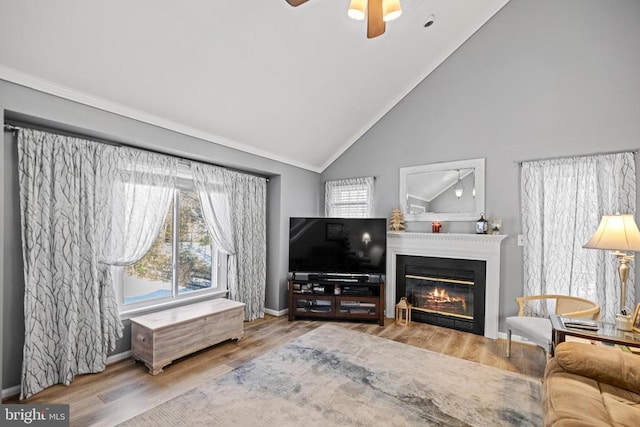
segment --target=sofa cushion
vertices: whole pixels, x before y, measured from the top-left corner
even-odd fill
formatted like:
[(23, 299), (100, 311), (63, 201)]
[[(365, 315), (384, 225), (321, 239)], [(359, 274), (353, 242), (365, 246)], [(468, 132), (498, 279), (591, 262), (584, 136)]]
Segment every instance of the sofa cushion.
[(568, 372), (589, 378), (640, 394), (640, 356), (600, 345), (593, 345), (575, 342), (563, 342), (556, 347), (555, 358), (560, 366)]
[(580, 426), (603, 427), (611, 425), (611, 418), (601, 396), (598, 382), (592, 379), (567, 372), (558, 364), (556, 358), (551, 358), (547, 364), (543, 389), (543, 407), (545, 426), (562, 427), (567, 426), (576, 427)]
[(604, 383), (600, 383), (601, 395), (606, 409), (610, 416), (612, 425), (621, 426), (638, 427), (640, 424), (640, 394)]

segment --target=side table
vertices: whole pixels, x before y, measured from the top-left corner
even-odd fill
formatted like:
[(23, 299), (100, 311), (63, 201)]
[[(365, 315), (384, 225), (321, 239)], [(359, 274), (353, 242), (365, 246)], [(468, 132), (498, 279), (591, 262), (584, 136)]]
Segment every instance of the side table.
[[(553, 356), (556, 347), (559, 343), (564, 342), (567, 336), (571, 336), (616, 345), (614, 344), (632, 347), (636, 347), (640, 348), (640, 334), (632, 331), (622, 331), (616, 328), (614, 324), (582, 319), (573, 318), (556, 315), (550, 315), (552, 327), (552, 343), (551, 355)], [(567, 324), (573, 322), (582, 322), (596, 325), (598, 329), (591, 330), (568, 326)]]

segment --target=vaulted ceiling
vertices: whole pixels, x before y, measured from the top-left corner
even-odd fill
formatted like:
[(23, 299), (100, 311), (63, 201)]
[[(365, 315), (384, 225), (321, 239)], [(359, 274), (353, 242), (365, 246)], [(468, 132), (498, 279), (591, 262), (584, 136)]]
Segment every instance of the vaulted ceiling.
[[(404, 14), (387, 25), (385, 34), (372, 40), (366, 38), (366, 22), (350, 20), (346, 12), (350, 0), (311, 0), (295, 9), (284, 0), (242, 0), (222, 1), (200, 0), (124, 0), (102, 1), (70, 0), (1, 0), (0, 5), (0, 78), (210, 141), (319, 172), (326, 168), (499, 10), (509, 0), (401, 0)], [(434, 24), (425, 28), (425, 21), (434, 18)]]

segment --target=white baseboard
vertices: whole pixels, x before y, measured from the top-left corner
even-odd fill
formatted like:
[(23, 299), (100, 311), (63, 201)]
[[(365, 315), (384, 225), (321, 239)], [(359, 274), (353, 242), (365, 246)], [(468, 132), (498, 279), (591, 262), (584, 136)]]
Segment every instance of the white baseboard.
[[(131, 357), (131, 351), (126, 351), (124, 352), (107, 357), (106, 364), (107, 366), (113, 364)], [(0, 395), (2, 400), (4, 399), (15, 396), (20, 394), (20, 389), (21, 389), (20, 385), (15, 385), (17, 386), (10, 387), (1, 391)]]
[(264, 312), (267, 314), (280, 317), (281, 316), (285, 315), (288, 313), (288, 309), (277, 311), (265, 308)]
[[(506, 332), (502, 332), (498, 331), (498, 338), (501, 339), (507, 339), (508, 335)], [(512, 341), (521, 341), (522, 339), (522, 337), (518, 335), (514, 334), (512, 334)]]
[[(512, 341), (520, 342), (524, 344), (535, 345), (537, 345), (529, 341), (525, 338), (519, 335), (513, 334), (512, 335)], [(498, 338), (500, 339), (504, 339), (506, 340), (508, 336), (506, 332), (498, 332)]]
[(107, 357), (106, 364), (107, 365), (109, 365), (131, 357), (131, 351), (129, 350), (124, 352)]
[(4, 389), (3, 389), (1, 393), (1, 399), (4, 399), (15, 396), (20, 394), (20, 389), (21, 389), (20, 385), (19, 385)]

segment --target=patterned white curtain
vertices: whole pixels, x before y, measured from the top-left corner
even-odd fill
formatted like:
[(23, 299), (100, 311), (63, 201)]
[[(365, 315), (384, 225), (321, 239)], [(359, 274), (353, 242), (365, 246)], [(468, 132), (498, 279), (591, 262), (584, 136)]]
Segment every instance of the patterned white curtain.
[(108, 352), (113, 349), (122, 332), (110, 265), (125, 265), (138, 262), (152, 246), (166, 217), (172, 198), (177, 170), (177, 159), (148, 152), (25, 129), (19, 133), (19, 165), (25, 275), (25, 336), (21, 398), (28, 397), (55, 383), (69, 384), (76, 374), (101, 372), (104, 368)]
[[(527, 162), (522, 163), (521, 176), (521, 203), (523, 232), (525, 237), (524, 256), (524, 295), (561, 294), (587, 298), (601, 305), (601, 316), (604, 321), (613, 322), (620, 307), (620, 284), (617, 272), (617, 260), (607, 251), (582, 248), (598, 227), (602, 215), (620, 213), (635, 213), (636, 199), (636, 179), (634, 158), (632, 152)], [(634, 273), (632, 269), (628, 282), (626, 305), (631, 306), (635, 300)]]
[(339, 180), (327, 181), (325, 184), (325, 217), (337, 217), (370, 218), (374, 216), (374, 189), (375, 177), (361, 177)]
[(100, 194), (96, 191), (102, 144), (69, 137), (25, 129), (20, 131), (18, 139), (20, 201), (25, 283), (25, 339), (23, 353), (21, 399), (28, 397), (53, 384), (62, 383), (68, 385), (76, 374), (99, 372), (104, 369), (108, 351), (115, 348), (116, 340), (123, 335), (114, 288), (109, 281), (108, 268), (99, 262), (102, 246), (99, 238)]
[(230, 299), (245, 303), (245, 317), (248, 321), (264, 317), (264, 305), (266, 282), (266, 179), (213, 166), (192, 162), (191, 168), (195, 185), (201, 202), (204, 219), (215, 244), (229, 255), (227, 276)]
[(102, 204), (100, 211), (103, 215), (100, 222), (102, 226), (101, 240), (105, 243), (102, 261), (110, 265), (119, 266), (134, 264), (144, 257), (153, 245), (164, 223), (173, 198), (178, 166), (178, 158), (135, 149), (105, 145), (102, 150), (99, 175), (102, 179), (98, 183), (101, 187), (99, 200)]

